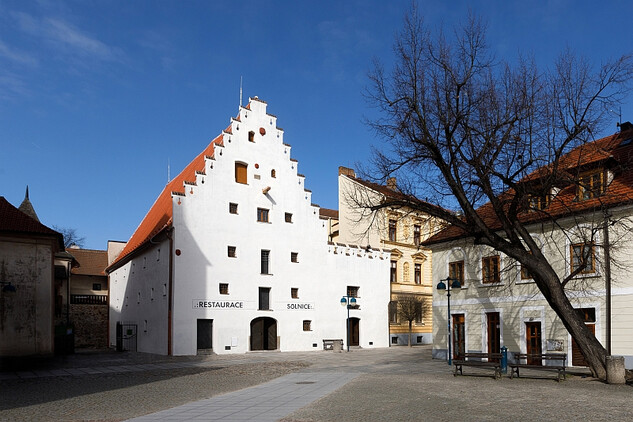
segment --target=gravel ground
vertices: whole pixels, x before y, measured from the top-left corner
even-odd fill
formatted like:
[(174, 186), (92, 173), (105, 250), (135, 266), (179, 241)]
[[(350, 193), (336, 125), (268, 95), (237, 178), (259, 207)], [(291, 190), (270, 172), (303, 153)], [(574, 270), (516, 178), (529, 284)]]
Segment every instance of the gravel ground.
[(596, 380), (573, 377), (560, 383), (556, 382), (553, 376), (541, 379), (504, 379), (496, 381), (489, 375), (454, 377), (447, 371), (443, 374), (432, 373), (416, 374), (408, 376), (371, 373), (360, 376), (332, 394), (312, 403), (283, 419), (284, 422), (397, 421), (507, 421), (520, 420), (570, 422), (585, 421), (633, 421), (633, 409), (631, 405), (633, 390), (630, 385), (619, 386), (607, 385)]
[(174, 370), (164, 370), (142, 371), (130, 373), (53, 377), (1, 381), (0, 386), (0, 421), (118, 421), (162, 410), (194, 401), (260, 384), (308, 366), (305, 362), (289, 362), (271, 362), (264, 365), (252, 363), (241, 364), (237, 363), (222, 367), (190, 368)]

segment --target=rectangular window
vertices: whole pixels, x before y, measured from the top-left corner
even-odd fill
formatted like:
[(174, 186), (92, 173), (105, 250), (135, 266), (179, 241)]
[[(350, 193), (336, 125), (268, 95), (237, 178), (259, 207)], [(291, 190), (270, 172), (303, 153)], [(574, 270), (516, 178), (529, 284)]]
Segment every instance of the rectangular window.
[(269, 210), (267, 209), (261, 208), (257, 208), (257, 221), (260, 222), (269, 222)]
[(298, 253), (296, 252), (291, 252), (291, 262), (296, 263), (298, 262)]
[(263, 287), (259, 287), (259, 310), (270, 310), (270, 288)]
[(391, 283), (396, 283), (397, 281), (397, 261), (391, 261), (390, 274), (390, 279)]
[(464, 261), (456, 261), (454, 262), (450, 262), (449, 265), (449, 277), (454, 280), (458, 280), (463, 287), (464, 283)]
[(235, 258), (236, 256), (236, 247), (234, 246), (228, 246), (227, 250), (228, 256), (228, 257)]
[(238, 214), (238, 204), (236, 203), (229, 203), (229, 213), (232, 214)]
[(595, 252), (593, 244), (572, 244), (571, 247), (571, 272), (575, 271), (583, 266), (585, 267), (580, 270), (580, 274), (595, 273)]
[(298, 299), (299, 298), (298, 291), (300, 289), (296, 288), (291, 288), (291, 298), (296, 299)]
[(421, 264), (415, 264), (414, 267), (414, 283), (417, 284), (421, 284)]
[(236, 183), (245, 184), (247, 184), (247, 165), (243, 163), (237, 162), (235, 162), (235, 179)]
[(269, 270), (270, 270), (269, 266), (270, 252), (269, 250), (261, 250), (261, 274), (270, 274)]
[(529, 198), (529, 206), (531, 210), (543, 210), (548, 207), (549, 203), (549, 195), (530, 195)]
[(500, 283), (500, 256), (496, 255), (482, 258), (482, 283)]
[(421, 242), (421, 226), (419, 225), (414, 225), (413, 237), (413, 241), (414, 245), (419, 246)]
[(292, 213), (285, 213), (285, 222), (288, 223), (292, 223)]
[(395, 242), (396, 240), (396, 220), (389, 220), (389, 231), (388, 233), (389, 241)]
[(95, 291), (100, 291), (102, 288), (101, 283), (93, 283), (92, 290)]
[(422, 302), (416, 300), (415, 305), (415, 323), (420, 325), (423, 321), (423, 313)]
[(392, 324), (397, 324), (398, 322), (398, 315), (397, 308), (398, 302), (396, 301), (390, 301), (389, 304), (389, 322)]
[(303, 320), (303, 331), (311, 331), (311, 321), (309, 320)]
[(219, 294), (228, 295), (229, 293), (229, 284), (227, 283), (219, 283)]
[(577, 196), (579, 200), (585, 200), (597, 197), (604, 193), (604, 172), (602, 169), (598, 169), (582, 174), (579, 179), (578, 192)]
[(395, 336), (391, 338), (391, 344), (396, 345), (398, 344), (398, 338), (399, 337)]
[(356, 298), (360, 296), (358, 296), (359, 287), (357, 286), (347, 286), (347, 296), (354, 297)]

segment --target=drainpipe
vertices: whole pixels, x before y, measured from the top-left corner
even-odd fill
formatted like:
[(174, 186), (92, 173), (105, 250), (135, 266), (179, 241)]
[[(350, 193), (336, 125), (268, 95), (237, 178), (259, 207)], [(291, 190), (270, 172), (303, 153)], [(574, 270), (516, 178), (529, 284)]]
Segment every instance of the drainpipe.
[(605, 281), (606, 307), (606, 344), (607, 354), (611, 356), (611, 346), (612, 338), (611, 315), (612, 311), (611, 306), (611, 278), (610, 255), (609, 226), (610, 224), (608, 212), (605, 212), (605, 218), (603, 228), (603, 239), (604, 259)]
[(174, 251), (173, 248), (173, 234), (172, 229), (167, 229), (166, 234), (169, 240), (169, 254), (168, 287), (168, 351), (167, 355), (173, 355), (172, 344), (173, 338), (172, 340), (173, 318), (172, 314), (173, 304), (173, 258)]

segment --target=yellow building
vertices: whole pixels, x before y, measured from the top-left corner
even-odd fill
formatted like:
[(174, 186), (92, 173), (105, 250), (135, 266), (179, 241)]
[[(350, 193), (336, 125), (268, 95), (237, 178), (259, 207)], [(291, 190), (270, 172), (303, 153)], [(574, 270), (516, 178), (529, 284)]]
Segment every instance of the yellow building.
[(332, 240), (339, 243), (359, 245), (363, 247), (387, 249), (391, 251), (391, 264), (390, 279), (384, 281), (390, 284), (389, 325), (390, 345), (407, 345), (409, 341), (409, 326), (411, 322), (411, 344), (432, 344), (432, 262), (431, 251), (420, 244), (439, 229), (439, 221), (424, 213), (407, 208), (393, 206), (374, 211), (368, 207), (380, 204), (391, 197), (403, 195), (397, 190), (395, 178), (389, 179), (386, 186), (380, 185), (357, 178), (353, 169), (339, 166), (339, 207), (338, 236)]

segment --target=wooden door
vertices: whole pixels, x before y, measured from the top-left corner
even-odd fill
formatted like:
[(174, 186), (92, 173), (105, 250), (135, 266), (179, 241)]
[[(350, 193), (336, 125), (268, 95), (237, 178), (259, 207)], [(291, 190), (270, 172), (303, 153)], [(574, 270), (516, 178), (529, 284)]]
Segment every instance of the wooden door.
[[(575, 340), (574, 340), (572, 336), (572, 366), (589, 366), (581, 352), (579, 347)], [(595, 336), (595, 324), (586, 324), (590, 330)]]
[(453, 355), (453, 359), (460, 359), (464, 355), (465, 351), (465, 321), (464, 314), (456, 314), (452, 316), (453, 323), (452, 330)]
[(486, 314), (487, 320), (487, 333), (488, 337), (487, 339), (488, 353), (500, 353), (500, 316), (498, 312), (491, 312)]
[(541, 354), (542, 350), (541, 345), (541, 322), (526, 322), (526, 346), (527, 348), (526, 352), (528, 356), (527, 359), (527, 365), (541, 365), (541, 359), (536, 359), (531, 357), (531, 355), (537, 355)]
[(350, 337), (350, 346), (359, 346), (359, 318), (350, 318), (349, 324), (350, 334), (349, 339)]

